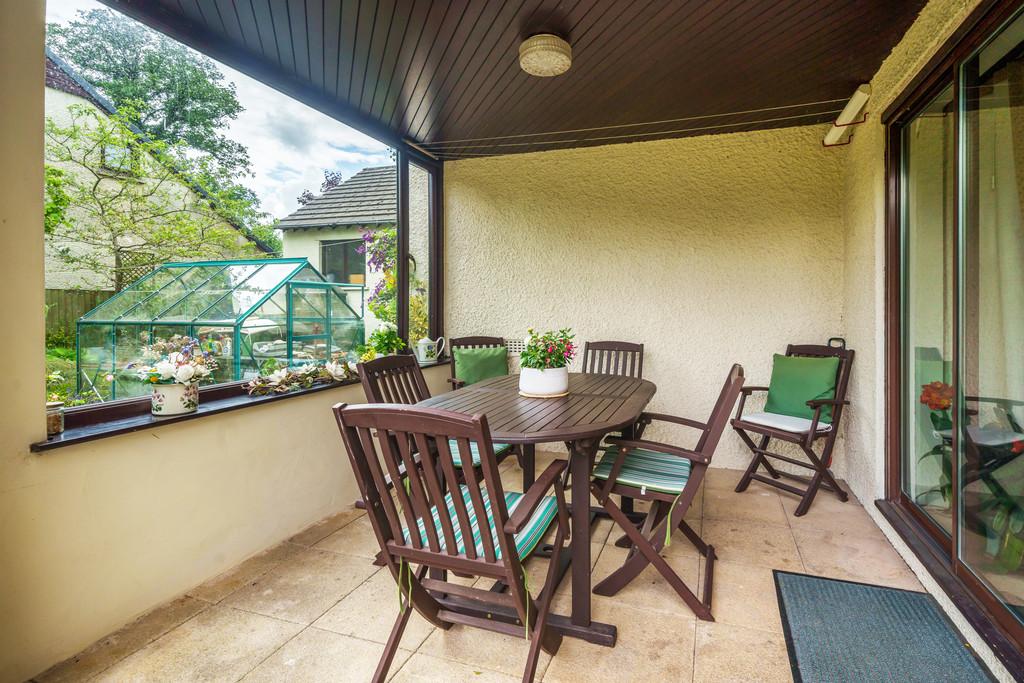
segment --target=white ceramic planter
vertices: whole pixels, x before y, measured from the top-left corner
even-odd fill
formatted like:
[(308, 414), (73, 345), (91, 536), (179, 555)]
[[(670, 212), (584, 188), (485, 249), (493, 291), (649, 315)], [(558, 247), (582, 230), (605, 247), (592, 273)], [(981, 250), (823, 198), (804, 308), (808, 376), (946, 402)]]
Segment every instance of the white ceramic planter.
[(519, 388), (521, 393), (533, 396), (557, 396), (566, 394), (568, 390), (568, 367), (543, 369), (522, 368), (520, 373)]
[(151, 398), (151, 413), (157, 416), (169, 416), (185, 414), (195, 412), (199, 403), (199, 383), (181, 384), (159, 384), (153, 385), (153, 392)]

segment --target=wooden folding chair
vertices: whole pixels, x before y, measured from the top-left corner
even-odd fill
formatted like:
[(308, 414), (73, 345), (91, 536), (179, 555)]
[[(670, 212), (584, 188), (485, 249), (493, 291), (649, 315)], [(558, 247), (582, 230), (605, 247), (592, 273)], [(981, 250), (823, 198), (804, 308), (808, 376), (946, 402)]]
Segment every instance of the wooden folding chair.
[(642, 380), (643, 372), (643, 359), (644, 345), (635, 343), (618, 341), (585, 342), (582, 366), (585, 373), (596, 374), (606, 374), (631, 377)]
[[(394, 405), (337, 406), (333, 407), (348, 455), (386, 565), (397, 582), (402, 606), (372, 680), (384, 682), (413, 608), (440, 629), (462, 624), (530, 638), (523, 681), (533, 681), (541, 648), (554, 656), (563, 636), (546, 624), (559, 564), (570, 532), (561, 475), (568, 463), (563, 459), (554, 461), (525, 494), (503, 490), (486, 418), (482, 415), (468, 416), (441, 410)], [(551, 524), (557, 520), (557, 528), (546, 580), (536, 599), (531, 596), (522, 562), (532, 553)], [(447, 582), (447, 571), (497, 579), (507, 585), (507, 592), (484, 590)], [(473, 468), (464, 468), (465, 482), (458, 473), (451, 443), (467, 453), (471, 443), (480, 451), (482, 480), (478, 479)], [(513, 610), (518, 617), (516, 623), (484, 618), (458, 610), (459, 600), (478, 610)], [(421, 455), (422, 467), (413, 466), (413, 447)], [(403, 485), (388, 487), (387, 476)]]
[[(368, 403), (391, 403), (411, 405), (432, 397), (421, 369), (414, 357), (410, 355), (388, 355), (358, 364), (357, 371)], [(508, 444), (494, 444), (494, 449), (499, 462), (511, 455), (521, 453), (518, 448)], [(463, 453), (454, 443), (456, 468), (463, 468)], [(473, 444), (471, 455), (472, 466), (479, 470), (480, 456)], [(533, 472), (531, 467), (531, 482)]]
[(454, 350), (457, 348), (494, 348), (506, 346), (506, 342), (502, 337), (482, 336), (467, 336), (463, 337), (453, 338), (448, 340), (448, 347), (451, 358), (450, 368), (451, 376), (448, 381), (455, 389), (460, 388), (466, 385), (465, 381), (457, 377), (457, 370)]
[[(683, 519), (699, 489), (743, 384), (743, 368), (736, 363), (731, 369), (707, 423), (675, 416), (647, 413), (641, 416), (638, 432), (633, 439), (610, 438), (611, 447), (605, 452), (592, 473), (591, 491), (610, 516), (625, 532), (632, 544), (625, 563), (593, 588), (595, 594), (615, 595), (651, 563), (700, 620), (713, 621), (711, 606), (715, 551)], [(677, 528), (705, 558), (703, 594), (700, 600), (659, 554)], [(643, 439), (643, 430), (654, 421), (673, 423), (699, 430), (700, 436), (693, 450)], [(611, 498), (613, 493), (652, 502), (642, 528), (637, 528)]]
[[(820, 487), (832, 492), (843, 502), (848, 501), (848, 494), (838, 484), (829, 468), (844, 406), (850, 404), (846, 397), (854, 351), (846, 348), (844, 339), (834, 337), (825, 345), (788, 345), (786, 356), (822, 358), (835, 357), (839, 359), (834, 398), (809, 400), (806, 405), (814, 411), (812, 419), (777, 415), (765, 412), (743, 415), (746, 398), (754, 392), (768, 392), (768, 387), (758, 386), (744, 388), (732, 426), (753, 454), (753, 459), (735, 488), (735, 492), (744, 492), (752, 479), (802, 497), (794, 515), (799, 516), (806, 514)], [(767, 450), (772, 439), (796, 444), (807, 458), (807, 462)], [(769, 461), (770, 457), (814, 472), (809, 478), (776, 469)], [(832, 406), (831, 425), (821, 421), (821, 411), (824, 406)], [(805, 490), (780, 481), (781, 477), (806, 484)], [(814, 449), (815, 442), (824, 443), (819, 455)], [(764, 468), (770, 478), (757, 472), (760, 467)], [(751, 434), (759, 436), (756, 443)]]
[[(466, 382), (458, 378), (455, 354), (455, 348), (493, 348), (506, 346), (506, 342), (502, 337), (484, 336), (467, 336), (449, 339), (448, 344), (451, 360), (449, 365), (451, 374), (447, 381), (456, 389), (466, 386)], [(523, 488), (528, 488), (533, 484), (535, 473), (535, 444), (525, 444), (512, 446), (511, 452), (516, 455), (518, 463), (523, 473)]]
[[(643, 379), (643, 360), (644, 344), (619, 341), (585, 342), (582, 365), (583, 372), (593, 374), (606, 374)], [(628, 516), (635, 516), (633, 500), (624, 496), (621, 501), (621, 508)], [(620, 435), (624, 438), (632, 438), (635, 427), (624, 430)], [(619, 547), (629, 547), (628, 538), (624, 536), (615, 543)]]

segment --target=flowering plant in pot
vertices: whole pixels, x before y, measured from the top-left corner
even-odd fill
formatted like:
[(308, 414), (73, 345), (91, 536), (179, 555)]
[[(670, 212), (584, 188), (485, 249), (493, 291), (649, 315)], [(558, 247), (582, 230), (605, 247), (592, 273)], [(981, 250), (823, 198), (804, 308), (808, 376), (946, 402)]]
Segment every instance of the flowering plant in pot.
[[(199, 403), (199, 384), (210, 376), (216, 366), (216, 362), (210, 353), (201, 348), (199, 340), (189, 337), (175, 338), (173, 345), (160, 341), (159, 348), (167, 353), (152, 365), (142, 365), (136, 368), (137, 374), (145, 381), (153, 385), (151, 400), (151, 412), (155, 415), (165, 416), (195, 412)], [(152, 354), (152, 348), (144, 352), (144, 357)]]
[(562, 396), (568, 393), (568, 367), (576, 352), (571, 329), (566, 328), (556, 331), (550, 331), (539, 334), (532, 329), (528, 330), (524, 349), (520, 355), (520, 394), (538, 397), (549, 397)]

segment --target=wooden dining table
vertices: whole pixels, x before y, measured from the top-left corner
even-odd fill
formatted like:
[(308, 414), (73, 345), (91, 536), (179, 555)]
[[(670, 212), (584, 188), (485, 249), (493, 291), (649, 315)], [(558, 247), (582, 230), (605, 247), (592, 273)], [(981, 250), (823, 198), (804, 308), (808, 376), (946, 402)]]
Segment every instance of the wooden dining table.
[[(571, 616), (551, 614), (549, 623), (565, 635), (580, 638), (600, 645), (615, 646), (616, 630), (614, 625), (591, 620), (591, 524), (598, 510), (590, 507), (590, 476), (601, 440), (608, 434), (631, 429), (657, 390), (651, 381), (616, 375), (569, 373), (569, 395), (556, 398), (530, 398), (521, 396), (518, 390), (519, 374), (490, 379), (421, 401), (417, 405), (470, 414), (486, 414), (493, 442), (498, 443), (533, 445), (547, 443), (565, 443), (569, 449), (569, 469), (571, 477), (571, 515), (572, 525), (571, 552), (565, 555), (571, 574)], [(515, 618), (515, 614), (503, 615), (487, 613), (486, 618)], [(567, 567), (561, 567), (558, 572), (561, 577)]]

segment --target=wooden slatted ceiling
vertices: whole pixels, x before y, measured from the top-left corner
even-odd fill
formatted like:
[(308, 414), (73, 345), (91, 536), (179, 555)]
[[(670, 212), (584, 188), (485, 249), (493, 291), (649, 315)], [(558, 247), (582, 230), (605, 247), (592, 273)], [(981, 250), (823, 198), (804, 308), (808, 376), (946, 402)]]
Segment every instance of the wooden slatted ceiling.
[[(924, 4), (923, 0), (288, 0), (102, 0), (214, 57), (389, 143), (405, 139), (447, 159), (806, 124), (832, 120), (859, 83), (867, 82)], [(573, 49), (573, 67), (563, 76), (545, 79), (528, 76), (518, 66), (518, 46), (522, 39), (537, 32), (554, 32), (568, 39)]]

